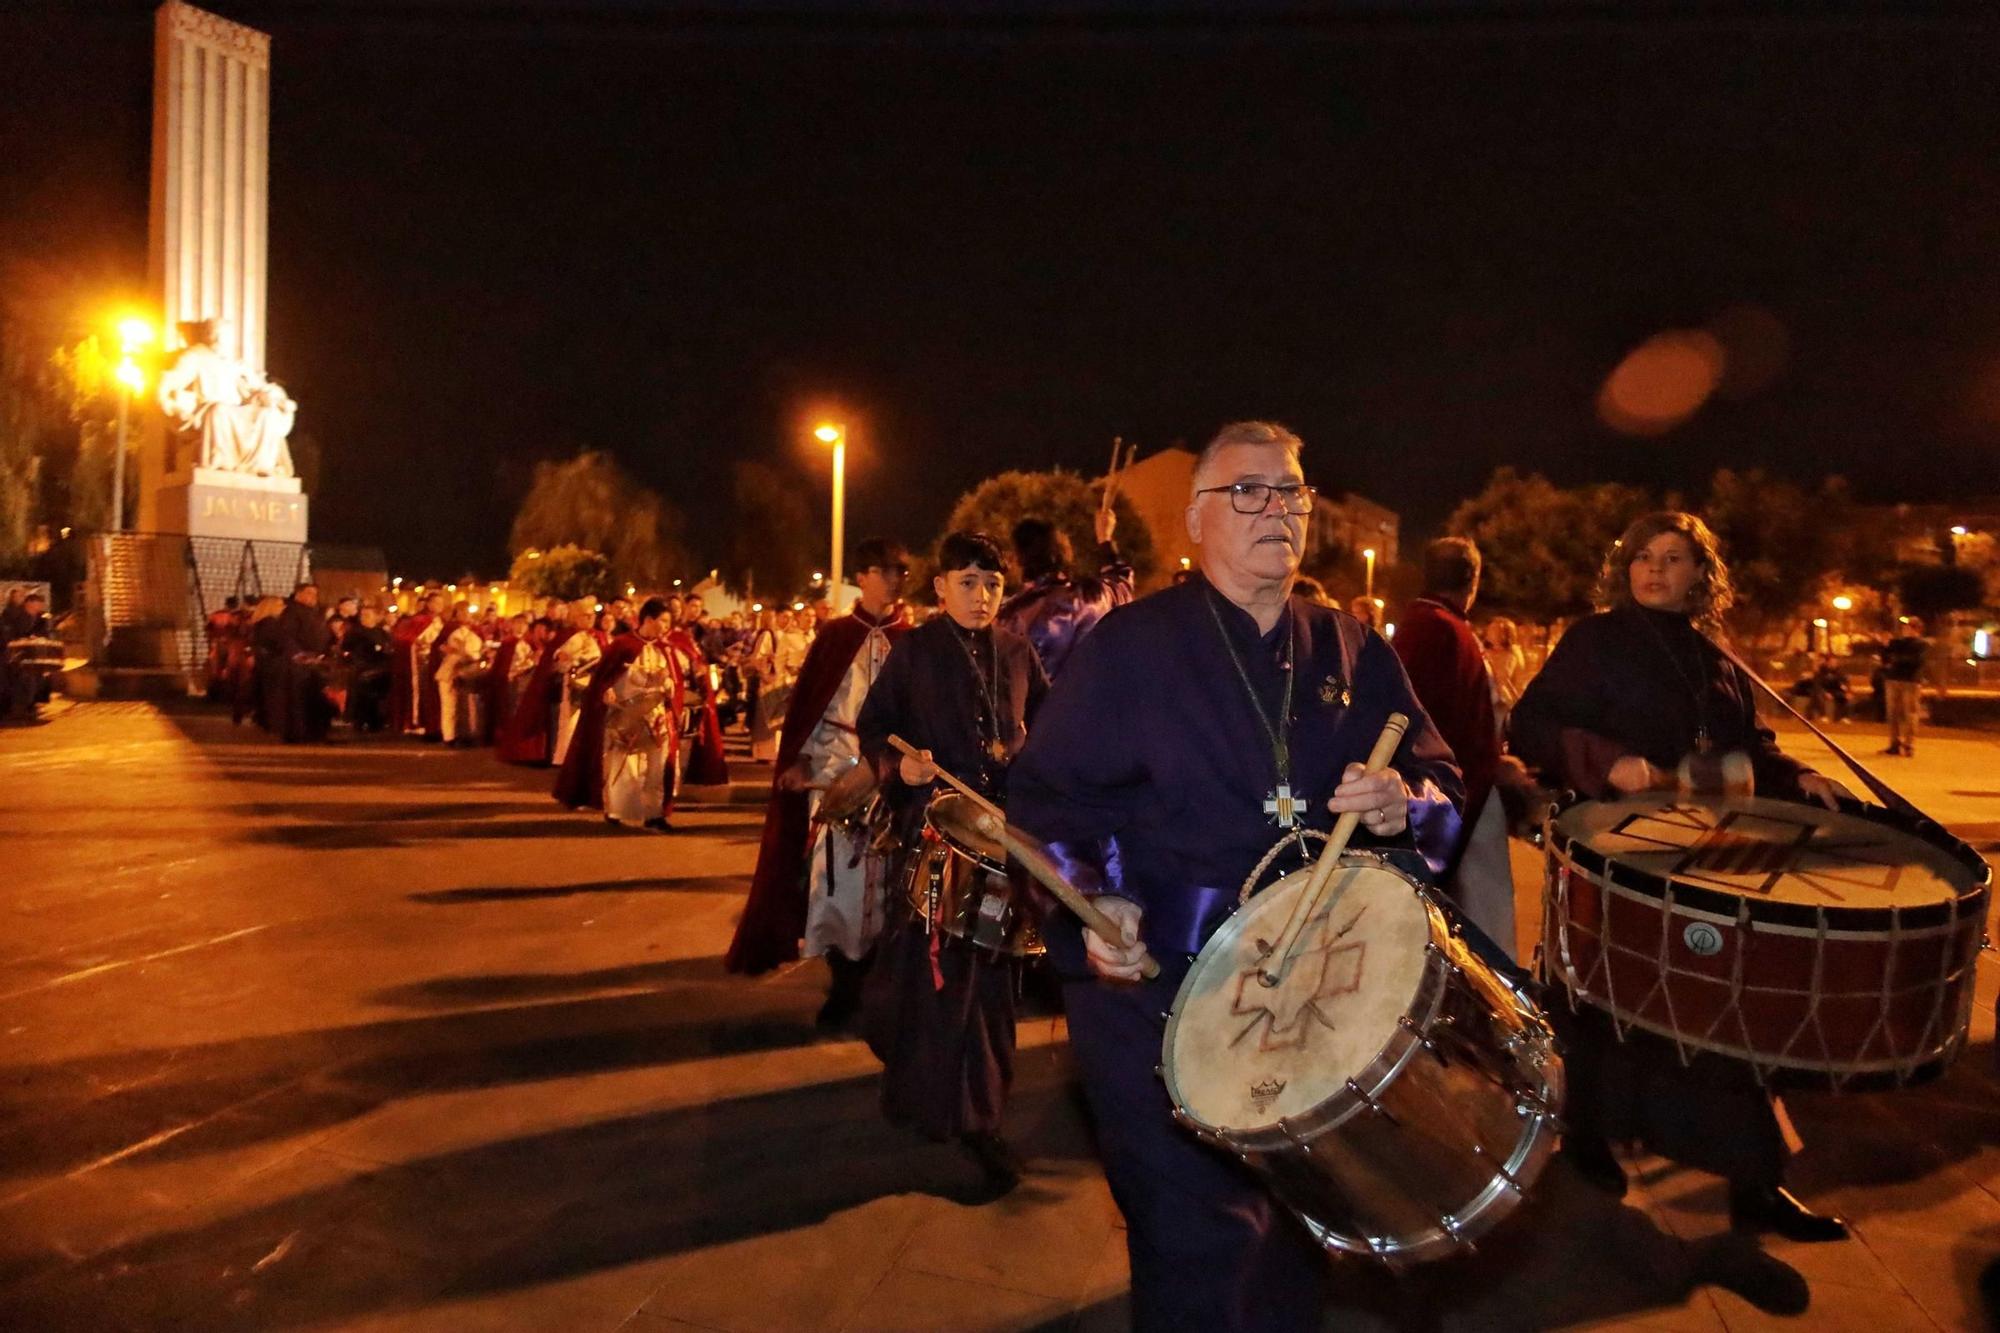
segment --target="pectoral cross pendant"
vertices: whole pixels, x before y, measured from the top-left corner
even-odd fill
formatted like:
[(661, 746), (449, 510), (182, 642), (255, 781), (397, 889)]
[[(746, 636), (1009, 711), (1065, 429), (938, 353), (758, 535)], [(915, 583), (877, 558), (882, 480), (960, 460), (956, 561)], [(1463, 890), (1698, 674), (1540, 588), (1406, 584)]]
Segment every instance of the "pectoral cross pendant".
[(1281, 829), (1292, 829), (1298, 825), (1301, 804), (1288, 784), (1280, 783), (1263, 803), (1263, 809)]

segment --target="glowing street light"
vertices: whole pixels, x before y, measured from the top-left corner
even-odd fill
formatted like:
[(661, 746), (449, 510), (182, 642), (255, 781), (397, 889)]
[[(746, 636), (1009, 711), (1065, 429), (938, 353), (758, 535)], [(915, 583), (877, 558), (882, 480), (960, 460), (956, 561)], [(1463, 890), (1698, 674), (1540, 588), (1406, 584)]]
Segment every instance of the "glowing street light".
[(837, 613), (841, 610), (844, 536), (844, 468), (846, 433), (843, 424), (822, 421), (813, 431), (814, 438), (832, 447), (832, 517), (829, 598), (831, 610)]
[(128, 443), (130, 401), (145, 388), (145, 372), (136, 359), (136, 354), (154, 341), (154, 330), (149, 322), (136, 316), (129, 316), (119, 321), (117, 328), (121, 349), (121, 359), (113, 374), (120, 387), (111, 507), (112, 531), (123, 531), (124, 476)]
[(1376, 556), (1376, 550), (1370, 546), (1362, 551), (1366, 564), (1364, 595), (1373, 598), (1373, 584)]
[(1854, 604), (1852, 598), (1844, 594), (1835, 596), (1831, 600), (1832, 607), (1837, 611), (1846, 612), (1852, 610)]

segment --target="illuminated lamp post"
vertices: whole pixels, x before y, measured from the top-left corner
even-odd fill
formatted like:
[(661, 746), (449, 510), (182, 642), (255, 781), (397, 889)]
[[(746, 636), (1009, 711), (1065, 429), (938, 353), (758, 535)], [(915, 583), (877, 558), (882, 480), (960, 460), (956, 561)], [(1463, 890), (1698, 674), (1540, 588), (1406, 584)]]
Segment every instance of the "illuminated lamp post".
[(1376, 551), (1373, 547), (1364, 549), (1362, 553), (1365, 561), (1365, 581), (1364, 596), (1373, 599), (1373, 584), (1376, 556)]
[(822, 422), (813, 430), (814, 438), (832, 447), (832, 520), (829, 594), (831, 612), (841, 612), (844, 533), (844, 466), (846, 439), (844, 426), (831, 422)]
[(153, 341), (154, 329), (144, 318), (128, 317), (117, 325), (121, 348), (121, 359), (114, 373), (119, 385), (118, 409), (110, 526), (113, 532), (123, 532), (124, 475), (128, 445), (129, 418), (131, 399), (145, 388), (145, 372), (136, 359), (136, 354)]

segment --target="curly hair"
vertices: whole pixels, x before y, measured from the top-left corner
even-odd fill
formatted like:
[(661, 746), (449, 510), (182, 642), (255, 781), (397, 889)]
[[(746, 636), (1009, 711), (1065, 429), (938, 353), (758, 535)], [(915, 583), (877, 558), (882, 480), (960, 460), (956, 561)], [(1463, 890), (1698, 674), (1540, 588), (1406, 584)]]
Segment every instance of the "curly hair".
[(1723, 617), (1735, 601), (1735, 591), (1714, 533), (1699, 516), (1681, 511), (1661, 511), (1645, 515), (1631, 524), (1608, 552), (1598, 580), (1594, 601), (1601, 611), (1633, 605), (1629, 569), (1634, 558), (1656, 538), (1667, 533), (1677, 533), (1688, 541), (1698, 565), (1698, 576), (1688, 595), (1688, 614), (1698, 627), (1710, 633), (1721, 631)]

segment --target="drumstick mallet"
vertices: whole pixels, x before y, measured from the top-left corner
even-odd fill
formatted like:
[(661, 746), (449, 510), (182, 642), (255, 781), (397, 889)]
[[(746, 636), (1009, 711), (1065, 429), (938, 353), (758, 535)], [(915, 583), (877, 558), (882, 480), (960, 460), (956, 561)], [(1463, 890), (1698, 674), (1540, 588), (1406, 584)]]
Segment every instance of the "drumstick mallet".
[[(1360, 822), (1361, 811), (1349, 811), (1341, 814), (1314, 866), (1306, 892), (1298, 898), (1278, 940), (1266, 956), (1265, 965), (1259, 972), (1259, 981), (1266, 987), (1274, 987), (1281, 981), (1308, 922), (1317, 914), (1321, 898), (1343, 852)], [(1409, 725), (1408, 715), (1391, 713), (1364, 766), (1364, 776), (1380, 772), (1389, 765)]]
[[(1004, 810), (942, 767), (937, 767), (938, 777), (973, 802), (983, 815), (982, 828), (1003, 843), (1011, 855), (1046, 889), (1103, 940), (1114, 945), (1123, 945), (1123, 931), (1100, 908), (1068, 882), (1038, 849), (1007, 825)], [(923, 753), (895, 734), (888, 737), (888, 743), (904, 756), (925, 761)], [(1150, 978), (1158, 975), (1158, 962), (1147, 954), (1139, 963), (1142, 976)]]

